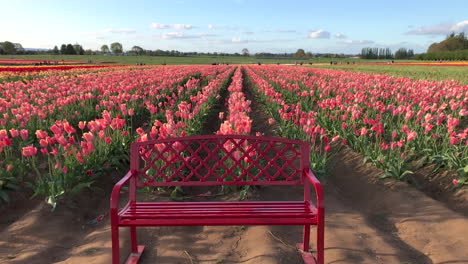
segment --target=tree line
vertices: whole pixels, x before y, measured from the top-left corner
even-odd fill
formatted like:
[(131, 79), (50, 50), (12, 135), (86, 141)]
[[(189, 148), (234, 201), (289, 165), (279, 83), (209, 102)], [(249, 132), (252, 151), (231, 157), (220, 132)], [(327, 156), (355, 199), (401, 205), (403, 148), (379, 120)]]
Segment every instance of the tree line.
[(416, 56), (416, 59), (425, 60), (468, 60), (468, 38), (463, 32), (458, 34), (452, 33), (447, 36), (445, 40), (431, 44), (428, 49), (427, 52)]
[(400, 48), (393, 54), (389, 48), (377, 48), (365, 47), (367, 48), (363, 48), (361, 52), (360, 57), (364, 59), (408, 59), (414, 57), (414, 52), (412, 49)]
[(25, 50), (20, 43), (13, 43), (9, 41), (3, 41), (5, 42), (0, 42), (0, 54), (24, 54), (25, 52)]
[(82, 46), (78, 44), (73, 44), (75, 45), (69, 44), (62, 44), (60, 50), (59, 50), (57, 46), (54, 46), (53, 50), (52, 48), (52, 54), (59, 55), (57, 54), (70, 55), (84, 55), (85, 52)]

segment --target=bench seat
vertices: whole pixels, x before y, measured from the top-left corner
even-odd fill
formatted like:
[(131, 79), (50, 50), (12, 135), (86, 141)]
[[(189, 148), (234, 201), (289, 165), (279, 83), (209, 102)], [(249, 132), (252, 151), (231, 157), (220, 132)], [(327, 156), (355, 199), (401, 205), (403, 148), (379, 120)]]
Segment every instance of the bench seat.
[(191, 225), (290, 225), (317, 224), (317, 209), (313, 206), (304, 201), (293, 201), (277, 202), (260, 201), (258, 202), (137, 202), (127, 204), (119, 213), (119, 225), (124, 226), (141, 226), (154, 225), (158, 226)]

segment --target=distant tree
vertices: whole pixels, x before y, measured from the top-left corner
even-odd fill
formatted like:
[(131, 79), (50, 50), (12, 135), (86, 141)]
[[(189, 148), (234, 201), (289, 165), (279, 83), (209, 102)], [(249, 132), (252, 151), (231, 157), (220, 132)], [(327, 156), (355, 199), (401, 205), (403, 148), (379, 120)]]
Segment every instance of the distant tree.
[(76, 55), (76, 52), (72, 44), (67, 44), (66, 49), (66, 54), (71, 55)]
[(138, 46), (133, 46), (131, 50), (131, 52), (137, 55), (143, 55), (144, 51), (144, 49)]
[(243, 48), (242, 51), (242, 55), (245, 56), (249, 56), (249, 50), (247, 48)]
[(73, 45), (73, 49), (75, 50), (75, 54), (79, 55), (83, 55), (84, 54), (84, 50), (82, 46), (79, 44), (77, 43)]
[(60, 50), (60, 54), (67, 54), (67, 48), (66, 44), (62, 44)]
[(393, 57), (393, 55), (390, 49), (388, 48), (386, 48), (385, 51), (385, 59), (392, 59)]
[(2, 47), (3, 53), (6, 54), (14, 54), (16, 53), (16, 49), (14, 43), (13, 43), (9, 41), (5, 41), (1, 43), (0, 43)]
[(122, 44), (118, 42), (114, 42), (113, 44), (112, 42), (110, 48), (112, 52), (116, 54), (120, 54), (123, 53), (123, 49)]
[(23, 54), (25, 51), (23, 47), (20, 43), (13, 43), (15, 48), (15, 53), (18, 54)]
[(56, 55), (59, 54), (59, 50), (57, 46), (55, 45), (53, 49), (52, 50), (52, 54)]
[(105, 54), (110, 52), (108, 45), (102, 45), (100, 49), (102, 53), (104, 53)]
[(84, 55), (94, 55), (95, 53), (93, 50), (89, 49), (88, 49), (84, 51)]
[(306, 56), (305, 51), (302, 49), (298, 49), (295, 54), (294, 57), (297, 58), (305, 58)]
[(395, 53), (395, 59), (407, 59), (408, 57), (408, 50), (405, 48), (402, 48), (398, 49)]
[(363, 48), (361, 52), (361, 58), (366, 59), (389, 59), (393, 58), (393, 56), (391, 50), (388, 48), (375, 48), (365, 47), (367, 48)]
[(306, 57), (309, 58), (313, 58), (313, 54), (310, 52), (306, 52)]
[(468, 49), (468, 39), (463, 32), (457, 35), (454, 33), (449, 34), (446, 38), (446, 39), (438, 43), (437, 42), (430, 45), (427, 52), (430, 53), (435, 52), (439, 52), (450, 51)]

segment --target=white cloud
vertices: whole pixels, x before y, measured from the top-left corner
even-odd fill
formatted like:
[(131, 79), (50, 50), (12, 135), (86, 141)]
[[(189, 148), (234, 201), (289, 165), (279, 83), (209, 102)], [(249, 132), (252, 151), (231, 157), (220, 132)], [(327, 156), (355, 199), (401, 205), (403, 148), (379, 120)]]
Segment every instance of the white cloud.
[(314, 31), (307, 37), (315, 39), (319, 39), (330, 38), (330, 32), (321, 29), (319, 30)]
[(281, 33), (296, 33), (296, 30), (287, 30), (279, 29), (277, 30), (276, 31), (276, 32)]
[(214, 37), (218, 35), (214, 34), (201, 33), (193, 34), (185, 34), (181, 32), (170, 32), (159, 35), (159, 38), (166, 39), (199, 39), (207, 37)]
[(245, 31), (247, 32), (243, 32), (243, 34), (249, 35), (253, 35), (255, 33), (251, 31)]
[(187, 35), (183, 33), (179, 32), (169, 32), (167, 33), (161, 34), (161, 38), (164, 39), (182, 39), (197, 38), (197, 36), (193, 35)]
[(136, 33), (136, 30), (132, 29), (108, 29), (105, 31), (109, 33), (120, 34), (132, 34)]
[(449, 23), (442, 23), (437, 25), (420, 27), (410, 31), (406, 32), (407, 35), (446, 35), (452, 32), (458, 33), (461, 32), (468, 32), (468, 20), (465, 20), (458, 23), (453, 24)]
[(172, 24), (170, 25), (158, 23), (151, 23), (150, 26), (151, 28), (156, 29), (167, 29), (184, 30), (189, 30), (193, 29), (193, 26), (189, 24)]
[(197, 36), (202, 37), (215, 37), (219, 35), (215, 34), (203, 33), (200, 33), (196, 34)]
[(243, 39), (239, 37), (234, 37), (230, 39), (207, 39), (207, 43), (214, 44), (241, 44), (250, 43), (248, 44), (257, 43), (269, 43), (288, 42), (292, 42), (296, 40), (294, 39), (267, 39), (263, 40), (255, 39)]
[(451, 27), (451, 31), (456, 32), (468, 32), (468, 20), (466, 20), (455, 24)]
[(231, 40), (232, 43), (246, 43), (249, 41), (245, 40), (244, 40), (238, 37), (233, 37)]
[(334, 38), (342, 39), (346, 39), (347, 37), (347, 36), (341, 33), (338, 33), (334, 35), (336, 37)]
[(235, 26), (217, 26), (216, 24), (216, 26), (212, 24), (209, 24), (208, 27), (209, 29), (224, 30), (239, 30), (239, 27)]
[(341, 43), (351, 45), (356, 45), (373, 44), (374, 42), (375, 41), (367, 40), (343, 40), (345, 41), (341, 41)]

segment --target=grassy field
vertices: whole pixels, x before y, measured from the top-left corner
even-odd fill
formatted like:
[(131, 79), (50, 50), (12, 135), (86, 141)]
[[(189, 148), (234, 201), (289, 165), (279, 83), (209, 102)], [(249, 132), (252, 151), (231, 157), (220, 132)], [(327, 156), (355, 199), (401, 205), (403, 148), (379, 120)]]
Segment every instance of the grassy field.
[[(134, 65), (137, 63), (144, 63), (148, 65), (159, 65), (165, 63), (168, 65), (180, 65), (203, 64), (221, 63), (238, 64), (253, 64), (259, 62), (263, 64), (274, 64), (278, 63), (283, 64), (294, 64), (295, 62), (312, 63), (329, 63), (330, 61), (363, 63), (364, 62), (385, 62), (389, 60), (372, 60), (350, 59), (315, 58), (306, 60), (284, 59), (273, 58), (269, 59), (252, 57), (236, 56), (191, 56), (179, 57), (157, 56), (114, 56), (92, 55), (0, 55), (0, 59), (21, 59), (36, 60), (59, 61), (63, 60), (67, 61), (86, 61), (90, 60), (95, 62), (100, 61), (111, 62), (117, 64), (130, 65)], [(406, 60), (397, 62), (410, 62)]]
[(460, 83), (467, 85), (468, 83), (468, 67), (458, 66), (415, 66), (393, 65), (313, 65), (309, 67), (320, 68), (337, 69), (342, 70), (363, 72), (372, 73), (378, 73), (396, 76), (409, 77), (413, 79), (422, 79), (441, 80), (452, 79), (460, 81)]

